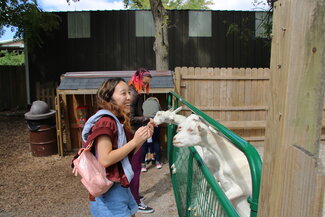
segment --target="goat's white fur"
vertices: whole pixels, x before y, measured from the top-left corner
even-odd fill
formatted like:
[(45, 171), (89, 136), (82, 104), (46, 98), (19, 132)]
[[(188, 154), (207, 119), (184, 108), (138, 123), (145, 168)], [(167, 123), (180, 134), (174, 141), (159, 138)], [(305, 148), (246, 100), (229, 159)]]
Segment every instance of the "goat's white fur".
[(178, 131), (173, 140), (174, 146), (181, 147), (186, 147), (198, 145), (202, 147), (202, 151), (203, 159), (221, 186), (229, 200), (230, 200), (241, 217), (248, 217), (250, 213), (249, 203), (247, 201), (248, 196), (252, 194), (251, 183), (251, 175), (249, 165), (245, 155), (226, 139), (223, 136), (219, 135), (217, 131), (203, 123), (197, 115), (192, 114), (183, 121), (179, 126)]
[(155, 116), (153, 120), (154, 120), (155, 124), (159, 125), (163, 123), (169, 123), (178, 125), (183, 122), (186, 118), (186, 117), (182, 115), (178, 115), (177, 113), (183, 108), (181, 107), (180, 107), (175, 110), (170, 109), (166, 111), (158, 111)]

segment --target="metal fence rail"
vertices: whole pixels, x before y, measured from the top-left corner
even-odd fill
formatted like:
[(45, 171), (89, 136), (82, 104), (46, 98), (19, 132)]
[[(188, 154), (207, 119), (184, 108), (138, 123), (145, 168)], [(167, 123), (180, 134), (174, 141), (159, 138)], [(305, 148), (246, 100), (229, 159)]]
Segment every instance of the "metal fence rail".
[[(171, 173), (173, 188), (179, 216), (187, 216), (218, 217), (229, 216), (234, 217), (239, 216), (234, 208), (219, 185), (196, 151), (194, 147), (184, 148), (177, 148), (172, 145), (172, 139), (176, 132), (176, 126), (169, 123), (167, 133), (167, 142), (168, 160), (171, 167)], [(227, 138), (240, 150), (244, 153), (249, 163), (252, 179), (252, 194), (248, 199), (251, 210), (250, 217), (256, 217), (257, 213), (259, 192), (262, 163), (260, 156), (253, 146), (207, 115), (187, 102), (175, 93), (171, 91), (168, 96), (168, 105), (170, 109), (173, 105), (177, 109), (179, 101), (190, 109), (196, 114), (200, 116), (213, 127), (220, 132)], [(174, 96), (174, 101), (172, 100)]]

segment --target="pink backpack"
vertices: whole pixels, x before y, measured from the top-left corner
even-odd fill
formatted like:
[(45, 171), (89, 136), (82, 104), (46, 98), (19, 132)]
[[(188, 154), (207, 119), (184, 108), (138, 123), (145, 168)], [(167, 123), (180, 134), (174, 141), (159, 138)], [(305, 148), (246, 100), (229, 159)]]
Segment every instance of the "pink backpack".
[(78, 153), (79, 156), (75, 159), (74, 158), (73, 163), (74, 167), (72, 172), (77, 176), (78, 172), (81, 177), (82, 177), (81, 182), (85, 186), (89, 193), (95, 197), (97, 197), (105, 193), (113, 186), (114, 182), (107, 179), (106, 174), (105, 168), (101, 165), (96, 158), (90, 151), (92, 146), (92, 142), (85, 148), (81, 148)]

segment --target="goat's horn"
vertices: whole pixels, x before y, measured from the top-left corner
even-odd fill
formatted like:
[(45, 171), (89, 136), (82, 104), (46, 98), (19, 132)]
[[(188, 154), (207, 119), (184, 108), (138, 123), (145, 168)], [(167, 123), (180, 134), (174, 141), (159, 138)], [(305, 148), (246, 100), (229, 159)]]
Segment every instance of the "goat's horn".
[(177, 109), (173, 111), (175, 114), (182, 110), (182, 107), (178, 107)]

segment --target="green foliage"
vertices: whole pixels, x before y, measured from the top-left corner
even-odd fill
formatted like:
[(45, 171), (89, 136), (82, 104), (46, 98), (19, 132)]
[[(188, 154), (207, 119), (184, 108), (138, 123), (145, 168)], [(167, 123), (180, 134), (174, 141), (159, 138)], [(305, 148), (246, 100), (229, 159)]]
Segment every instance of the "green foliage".
[(235, 23), (230, 23), (226, 21), (224, 21), (224, 24), (228, 25), (227, 33), (226, 34), (227, 36), (231, 35), (235, 35), (239, 37), (243, 42), (246, 42), (252, 39), (254, 34), (253, 30), (252, 30), (249, 28), (246, 27), (249, 26), (249, 20), (247, 17), (243, 17), (241, 21), (241, 24), (242, 28), (240, 28), (239, 24)]
[(9, 52), (6, 50), (0, 52), (0, 65), (23, 65), (24, 63), (24, 53), (18, 54), (20, 53), (14, 52)]
[(11, 27), (13, 32), (15, 29), (16, 31), (14, 38), (23, 38), (29, 45), (30, 50), (35, 46), (41, 46), (43, 42), (42, 39), (42, 33), (47, 32), (54, 30), (59, 27), (60, 20), (58, 16), (53, 13), (48, 13), (44, 12), (39, 8), (36, 0), (1, 0), (0, 3), (1, 12), (0, 15), (0, 38), (4, 33), (4, 27)]
[[(167, 9), (209, 9), (209, 5), (213, 5), (213, 1), (209, 0), (161, 0), (163, 4), (163, 6)], [(149, 0), (124, 0), (124, 4), (126, 8), (131, 9), (150, 9), (150, 4)]]
[[(260, 26), (256, 26), (256, 30), (260, 29), (264, 31), (262, 36), (260, 36), (260, 38), (264, 38), (265, 46), (269, 48), (270, 48), (271, 44), (272, 21), (272, 16), (273, 2), (272, 0), (254, 0), (252, 3), (255, 9), (260, 11), (264, 11), (266, 15), (262, 18)], [(222, 22), (226, 25), (228, 25), (227, 30), (227, 36), (232, 35), (239, 37), (244, 43), (245, 43), (254, 38), (255, 36), (255, 30), (252, 29), (247, 26), (251, 26), (249, 19), (247, 18), (243, 18), (240, 24), (236, 23), (232, 23), (227, 21)], [(268, 10), (263, 9), (267, 4), (269, 8)]]

